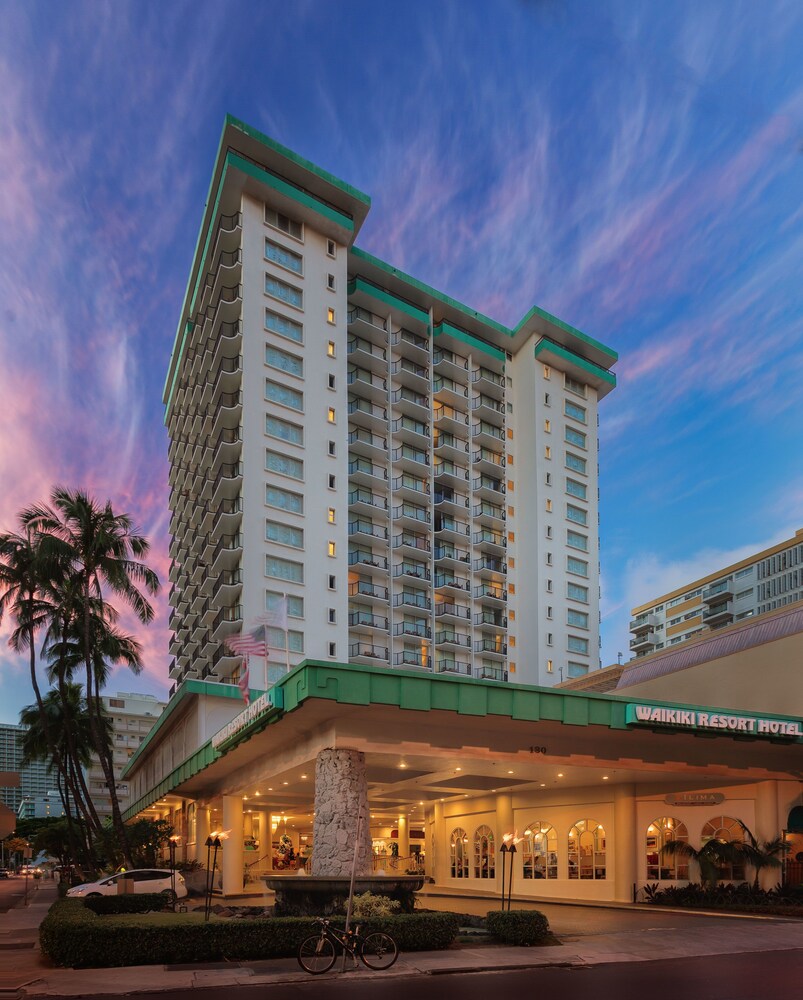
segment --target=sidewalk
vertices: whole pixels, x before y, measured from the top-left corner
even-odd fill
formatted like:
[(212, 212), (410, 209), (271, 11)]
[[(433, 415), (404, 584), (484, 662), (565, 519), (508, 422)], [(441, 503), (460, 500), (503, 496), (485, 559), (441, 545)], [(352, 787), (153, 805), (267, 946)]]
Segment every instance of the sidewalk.
[[(553, 965), (582, 967), (590, 965), (651, 960), (803, 948), (803, 922), (779, 918), (731, 919), (719, 915), (711, 920), (690, 919), (688, 927), (651, 927), (650, 913), (645, 913), (644, 927), (637, 933), (625, 931), (565, 939), (562, 945), (539, 948), (506, 947), (493, 945), (463, 945), (444, 951), (402, 954), (391, 971), (375, 973), (361, 967), (360, 980), (370, 977), (391, 978), (419, 975), (449, 975), (457, 972), (531, 968)], [(311, 981), (293, 959), (173, 966), (143, 966), (109, 969), (75, 970), (49, 967), (38, 951), (37, 928), (56, 896), (55, 884), (43, 882), (27, 907), (21, 906), (7, 911), (0, 924), (0, 998), (89, 997), (98, 994), (125, 994), (206, 987), (223, 988), (240, 985), (259, 985)], [(321, 978), (322, 982), (340, 974), (334, 971)]]

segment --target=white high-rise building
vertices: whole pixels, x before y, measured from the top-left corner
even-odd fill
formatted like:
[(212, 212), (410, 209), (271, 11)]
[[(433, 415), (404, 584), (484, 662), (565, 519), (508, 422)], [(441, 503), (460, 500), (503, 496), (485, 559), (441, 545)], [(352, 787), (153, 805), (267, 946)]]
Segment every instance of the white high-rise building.
[[(545, 685), (585, 673), (599, 664), (599, 602), (597, 404), (615, 385), (615, 352), (535, 307), (511, 330), (357, 248), (353, 244), (370, 206), (370, 198), (237, 120), (226, 119), (163, 395), (170, 442), (172, 679), (238, 680), (243, 662), (223, 642), (288, 601), (289, 631), (267, 627), (271, 666), (278, 670), (306, 659), (374, 664), (388, 669), (427, 670)], [(251, 667), (251, 687), (262, 688), (261, 659)]]

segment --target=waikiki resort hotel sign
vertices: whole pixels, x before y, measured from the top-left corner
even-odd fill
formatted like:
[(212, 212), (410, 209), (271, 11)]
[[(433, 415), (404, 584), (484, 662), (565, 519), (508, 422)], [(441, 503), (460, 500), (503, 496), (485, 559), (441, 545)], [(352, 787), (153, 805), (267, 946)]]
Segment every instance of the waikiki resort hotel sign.
[(664, 726), (710, 732), (722, 731), (757, 736), (798, 738), (803, 737), (803, 731), (800, 720), (759, 717), (725, 713), (721, 711), (681, 708), (644, 704), (628, 704), (626, 711), (626, 723), (631, 724), (638, 724), (651, 727)]

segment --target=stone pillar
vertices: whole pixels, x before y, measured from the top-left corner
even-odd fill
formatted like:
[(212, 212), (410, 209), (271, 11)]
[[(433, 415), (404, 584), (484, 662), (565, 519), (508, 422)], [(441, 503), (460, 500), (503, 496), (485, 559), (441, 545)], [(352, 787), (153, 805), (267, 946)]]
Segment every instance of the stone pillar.
[(400, 858), (408, 858), (410, 853), (408, 821), (407, 816), (400, 815), (397, 822), (398, 832), (398, 854)]
[[(243, 840), (243, 815), (242, 798), (239, 796), (223, 795), (223, 827), (228, 837), (223, 841), (221, 866), (222, 872), (222, 890), (224, 896), (239, 895), (243, 890), (244, 857)], [(219, 862), (222, 853), (218, 851)]]
[[(614, 785), (613, 859), (614, 863), (614, 897), (617, 901), (632, 902), (633, 885), (637, 880), (637, 854), (638, 846), (635, 789), (633, 784)], [(610, 843), (610, 831), (608, 831), (606, 856), (609, 864), (611, 856)], [(607, 874), (610, 879), (610, 867)]]
[(364, 753), (355, 750), (328, 748), (319, 752), (316, 761), (314, 834), (313, 841), (312, 876), (350, 877), (353, 865), (359, 814), (362, 818), (360, 840), (357, 846), (357, 861), (356, 874), (360, 876), (372, 874), (372, 857), (365, 760)]
[(431, 852), (427, 854), (426, 864), (427, 872), (434, 880), (437, 885), (444, 885), (449, 875), (449, 840), (450, 832), (447, 828), (444, 818), (443, 802), (437, 801), (434, 805), (434, 820), (433, 843)]
[(196, 841), (194, 847), (195, 859), (201, 862), (206, 867), (206, 848), (205, 844), (210, 832), (210, 813), (208, 805), (198, 802), (196, 812)]
[[(773, 840), (781, 835), (785, 820), (779, 817), (779, 792), (777, 780), (768, 780), (759, 783), (756, 790), (755, 811), (756, 816), (755, 829), (751, 831), (759, 844)], [(781, 881), (782, 869), (768, 866), (762, 870), (760, 877), (761, 888), (768, 889)], [(752, 871), (754, 873), (752, 869), (747, 872), (748, 878)]]

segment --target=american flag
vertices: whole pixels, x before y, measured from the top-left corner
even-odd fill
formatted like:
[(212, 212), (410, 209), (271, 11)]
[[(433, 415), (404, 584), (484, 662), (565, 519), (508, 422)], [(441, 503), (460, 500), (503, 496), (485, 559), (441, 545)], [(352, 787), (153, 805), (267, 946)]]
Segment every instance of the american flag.
[(248, 657), (246, 656), (244, 660), (243, 669), (238, 684), (239, 689), (246, 705), (249, 705), (250, 701), (250, 670)]
[(225, 641), (226, 646), (233, 652), (245, 656), (255, 656), (266, 657), (266, 648), (264, 640), (251, 634), (244, 635), (236, 635), (228, 637)]
[(288, 602), (285, 594), (277, 603), (274, 609), (261, 615), (257, 616), (254, 620), (255, 624), (274, 627), (287, 631), (288, 627)]

